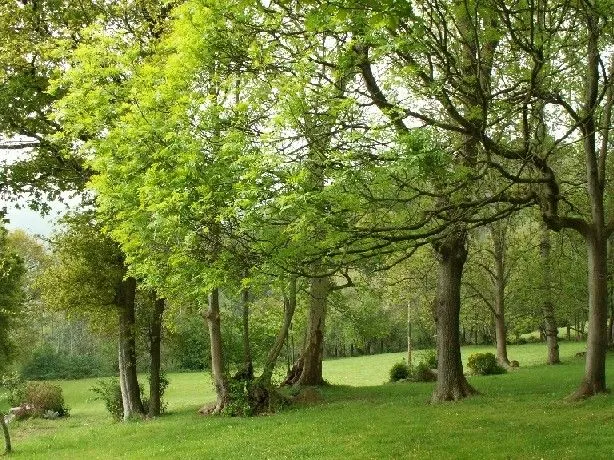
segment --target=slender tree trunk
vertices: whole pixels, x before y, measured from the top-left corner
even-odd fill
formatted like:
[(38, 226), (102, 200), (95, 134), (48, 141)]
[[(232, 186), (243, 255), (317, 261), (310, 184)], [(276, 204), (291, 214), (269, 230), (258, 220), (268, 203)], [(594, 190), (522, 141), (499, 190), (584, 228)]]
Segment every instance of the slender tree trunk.
[(209, 296), (209, 304), (208, 309), (204, 316), (207, 320), (210, 339), (211, 363), (212, 375), (217, 399), (214, 407), (203, 407), (200, 412), (217, 414), (223, 410), (228, 401), (228, 380), (225, 371), (225, 367), (221, 329), (219, 294), (218, 288), (212, 290)]
[(305, 347), (302, 354), (303, 364), (302, 371), (297, 383), (300, 385), (320, 385), (324, 383), (322, 372), (322, 366), (324, 342), (325, 321), (327, 306), (327, 298), (331, 289), (331, 280), (327, 277), (320, 278), (312, 278), (310, 288), (310, 304), (308, 320), (308, 333)]
[(12, 453), (12, 447), (10, 435), (7, 423), (6, 422), (3, 413), (0, 413), (0, 425), (2, 425), (3, 435), (4, 433), (5, 447), (4, 454), (7, 455), (11, 453)]
[(135, 278), (129, 277), (121, 283), (121, 285), (118, 297), (119, 315), (119, 359), (120, 383), (124, 413), (123, 418), (127, 420), (134, 416), (140, 416), (144, 415), (143, 405), (141, 400), (139, 383), (137, 377), (135, 327), (136, 329), (135, 312), (135, 304), (136, 282)]
[(607, 391), (605, 373), (605, 366), (607, 347), (607, 239), (596, 235), (594, 231), (587, 236), (589, 277), (589, 314), (586, 361), (584, 378), (576, 392), (572, 395), (573, 399), (583, 398)]
[(410, 368), (414, 367), (413, 366), (412, 355), (412, 334), (411, 311), (411, 305), (412, 304), (408, 303), (407, 310), (407, 363)]
[(151, 418), (161, 415), (161, 349), (162, 327), (162, 319), (165, 307), (165, 299), (156, 299), (154, 293), (154, 307), (150, 325), (150, 390), (148, 414)]
[(547, 364), (560, 364), (558, 338), (558, 328), (556, 322), (552, 297), (551, 268), (551, 254), (550, 231), (545, 225), (542, 225), (542, 230), (540, 246), (540, 250), (542, 270), (542, 311), (544, 319), (544, 328), (546, 336), (547, 348)]
[(262, 384), (266, 385), (270, 385), (272, 376), (277, 359), (283, 347), (284, 342), (287, 342), (288, 333), (296, 307), (296, 297), (297, 281), (295, 277), (290, 278), (288, 293), (284, 300), (284, 320), (276, 339), (276, 340), (268, 355), (264, 365), (263, 371), (259, 379)]
[[(608, 344), (610, 347), (614, 346), (614, 271), (608, 273), (609, 278), (608, 281), (608, 298), (610, 314), (608, 329)], [(610, 237), (607, 244), (608, 258), (607, 266), (611, 268), (614, 267), (614, 252), (613, 241), (611, 237)]]
[(505, 319), (505, 288), (506, 284), (505, 263), (506, 241), (506, 228), (504, 223), (495, 223), (490, 226), (493, 241), (494, 267), (494, 285), (495, 291), (494, 304), (495, 335), (497, 354), (497, 359), (500, 365), (507, 367), (510, 365), (507, 352), (507, 343)]
[(243, 345), (244, 359), (243, 368), (241, 374), (245, 379), (252, 379), (254, 374), (249, 332), (249, 307), (250, 299), (249, 288), (246, 287), (241, 290), (242, 316), (243, 324)]
[(461, 359), (459, 322), (461, 284), (464, 264), (467, 257), (467, 251), (465, 245), (466, 234), (462, 231), (460, 234), (451, 236), (446, 240), (435, 245), (439, 263), (436, 307), (437, 321), (437, 338), (438, 360), (437, 383), (432, 398), (432, 402), (437, 402), (451, 400), (458, 400), (476, 393), (465, 378)]

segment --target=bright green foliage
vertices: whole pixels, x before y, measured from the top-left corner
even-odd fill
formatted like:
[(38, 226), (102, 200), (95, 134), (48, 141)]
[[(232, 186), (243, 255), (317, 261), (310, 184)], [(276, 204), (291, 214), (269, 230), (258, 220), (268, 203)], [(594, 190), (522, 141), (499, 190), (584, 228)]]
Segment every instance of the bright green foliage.
[(484, 375), (501, 374), (506, 372), (506, 369), (499, 365), (495, 356), (493, 353), (475, 353), (468, 357), (467, 365), (473, 374), (478, 375)]
[(96, 385), (92, 386), (89, 390), (98, 395), (93, 399), (103, 401), (106, 409), (115, 421), (121, 421), (123, 418), (123, 409), (121, 389), (118, 379), (110, 379), (108, 380), (99, 380)]

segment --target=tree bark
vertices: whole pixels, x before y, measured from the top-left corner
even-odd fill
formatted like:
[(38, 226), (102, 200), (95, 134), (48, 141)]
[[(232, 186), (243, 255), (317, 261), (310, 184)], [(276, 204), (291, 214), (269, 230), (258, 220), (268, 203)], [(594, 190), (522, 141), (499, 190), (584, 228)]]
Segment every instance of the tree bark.
[(477, 393), (469, 384), (464, 376), (460, 348), (459, 314), (460, 314), (461, 285), (463, 269), (467, 256), (465, 231), (461, 231), (449, 237), (444, 241), (434, 244), (438, 259), (438, 278), (436, 308), (438, 365), (437, 382), (432, 398), (432, 402), (438, 402), (452, 400), (458, 400)]
[(261, 375), (259, 379), (263, 385), (270, 385), (272, 376), (275, 366), (278, 357), (288, 336), (288, 332), (296, 309), (296, 297), (297, 281), (295, 277), (291, 277), (287, 296), (284, 296), (284, 320), (276, 339), (276, 340), (268, 355)]
[(551, 254), (550, 231), (545, 225), (542, 225), (542, 231), (540, 245), (540, 250), (542, 270), (542, 311), (544, 319), (544, 328), (546, 336), (547, 348), (547, 364), (560, 364), (558, 338), (558, 328), (556, 322), (552, 297), (551, 266)]
[(327, 306), (327, 298), (331, 290), (331, 280), (327, 277), (320, 278), (312, 278), (309, 291), (310, 304), (308, 320), (308, 331), (306, 343), (302, 355), (303, 364), (301, 373), (297, 383), (300, 385), (320, 385), (324, 383), (322, 372), (322, 365), (324, 342), (325, 321)]
[(249, 332), (249, 303), (250, 301), (249, 288), (246, 287), (241, 290), (243, 337), (242, 335), (243, 343), (244, 361), (241, 376), (247, 379), (251, 380), (254, 374)]
[(505, 319), (505, 290), (506, 284), (505, 263), (506, 241), (506, 230), (505, 223), (495, 223), (490, 226), (491, 233), (493, 241), (494, 266), (494, 289), (495, 287), (494, 306), (495, 335), (497, 354), (497, 360), (501, 366), (508, 367), (510, 363), (508, 358), (507, 349), (507, 343)]
[[(608, 300), (609, 304), (610, 316), (608, 328), (608, 344), (610, 347), (614, 346), (614, 272), (610, 272), (612, 273), (608, 273), (609, 278), (608, 283)], [(614, 242), (611, 237), (608, 238), (607, 249), (608, 253), (607, 255), (608, 259), (607, 266), (610, 267), (614, 267)]]
[(162, 327), (162, 319), (165, 307), (165, 299), (156, 299), (154, 294), (154, 307), (150, 325), (150, 390), (148, 414), (151, 418), (161, 415), (161, 400), (162, 396), (161, 387), (161, 349)]
[(208, 309), (204, 316), (207, 321), (209, 332), (211, 356), (211, 364), (212, 376), (216, 393), (217, 400), (213, 407), (203, 407), (200, 412), (217, 414), (221, 412), (227, 404), (229, 391), (228, 384), (228, 380), (225, 371), (225, 363), (223, 353), (223, 347), (221, 329), (219, 297), (219, 291), (216, 287), (209, 295)]
[(607, 391), (605, 373), (605, 367), (607, 348), (607, 240), (596, 232), (592, 231), (586, 237), (588, 249), (589, 313), (585, 376), (576, 392), (572, 394), (571, 399), (577, 399), (583, 398)]
[(4, 433), (5, 447), (4, 454), (6, 455), (11, 453), (12, 451), (12, 447), (10, 435), (7, 423), (6, 422), (3, 413), (0, 413), (0, 425), (2, 425), (3, 435)]
[(124, 409), (123, 419), (127, 420), (135, 416), (139, 417), (144, 415), (143, 405), (141, 400), (139, 383), (137, 377), (135, 327), (136, 329), (135, 313), (136, 278), (128, 277), (122, 283), (119, 289), (118, 299), (119, 313), (119, 360), (120, 384), (122, 395), (123, 411)]

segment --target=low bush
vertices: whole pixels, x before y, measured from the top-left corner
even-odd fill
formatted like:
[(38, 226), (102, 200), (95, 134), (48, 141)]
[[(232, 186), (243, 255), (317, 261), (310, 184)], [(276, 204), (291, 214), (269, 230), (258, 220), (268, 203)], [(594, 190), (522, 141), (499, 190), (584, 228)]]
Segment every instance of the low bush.
[(426, 350), (423, 355), (421, 362), (428, 366), (429, 369), (434, 369), (438, 368), (438, 364), (437, 351), (433, 349), (429, 349), (431, 350)]
[(410, 375), (410, 369), (408, 365), (404, 362), (400, 362), (395, 364), (394, 364), (390, 370), (390, 377), (389, 381), (394, 382), (407, 379)]
[[(99, 380), (96, 385), (89, 389), (97, 395), (93, 400), (99, 400), (103, 401), (107, 410), (114, 420), (119, 421), (123, 420), (123, 406), (120, 383), (116, 377), (108, 380)], [(162, 373), (160, 379), (161, 413), (165, 412), (167, 405), (164, 401), (164, 394), (169, 384), (166, 374)], [(149, 405), (149, 399), (144, 396), (143, 386), (140, 385), (141, 399), (146, 412)]]
[(492, 353), (475, 353), (468, 357), (468, 367), (474, 375), (486, 375), (501, 374), (506, 372), (506, 369), (499, 365), (494, 354)]
[(61, 387), (44, 382), (31, 382), (26, 385), (25, 396), (26, 402), (33, 406), (34, 414), (36, 416), (41, 416), (48, 411), (51, 411), (57, 413), (59, 417), (68, 415), (68, 410), (65, 406), (64, 399)]
[(123, 407), (120, 383), (118, 379), (110, 379), (108, 380), (99, 380), (96, 385), (90, 388), (90, 391), (98, 395), (92, 399), (103, 401), (107, 410), (116, 421), (121, 421), (123, 417)]
[[(163, 371), (160, 376), (160, 413), (164, 413), (167, 407), (167, 403), (164, 400), (164, 394), (170, 382), (169, 381), (166, 375)], [(140, 386), (142, 402), (145, 409), (147, 411), (149, 407), (149, 397), (143, 396), (143, 388), (144, 387)], [(148, 375), (148, 381), (151, 386), (151, 379)]]
[(25, 385), (25, 388), (14, 395), (21, 398), (20, 402), (15, 405), (16, 398), (11, 401), (12, 405), (18, 406), (17, 410), (13, 412), (16, 417), (20, 419), (34, 417), (54, 418), (68, 416), (70, 412), (65, 405), (62, 390), (59, 386), (50, 384), (45, 382), (30, 382)]
[(419, 382), (429, 382), (437, 380), (437, 376), (435, 372), (431, 369), (428, 363), (424, 362), (420, 362), (416, 367), (412, 369), (412, 372), (410, 378), (412, 381)]

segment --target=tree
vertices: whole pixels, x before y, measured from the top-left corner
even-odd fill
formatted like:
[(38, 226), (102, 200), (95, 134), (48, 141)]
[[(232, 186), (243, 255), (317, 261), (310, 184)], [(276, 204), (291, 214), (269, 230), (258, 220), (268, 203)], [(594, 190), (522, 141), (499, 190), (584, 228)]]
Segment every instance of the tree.
[(0, 226), (0, 370), (4, 369), (6, 365), (10, 363), (14, 354), (14, 348), (10, 334), (12, 328), (15, 326), (16, 320), (20, 312), (24, 298), (23, 283), (25, 275), (25, 269), (23, 261), (11, 248), (7, 236), (7, 231), (4, 226)]
[(135, 312), (136, 279), (128, 275), (123, 256), (117, 245), (102, 233), (99, 224), (89, 211), (66, 218), (64, 231), (56, 236), (53, 242), (54, 254), (53, 262), (43, 275), (40, 283), (45, 303), (52, 308), (71, 312), (93, 321), (97, 318), (104, 318), (107, 323), (115, 316), (119, 330), (118, 354), (120, 377), (120, 382), (125, 419), (144, 414), (136, 371)]

